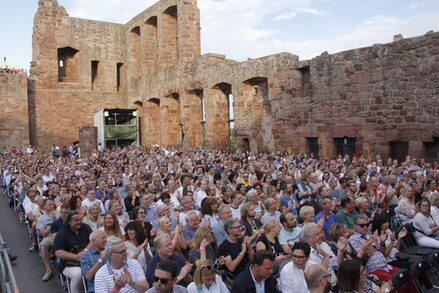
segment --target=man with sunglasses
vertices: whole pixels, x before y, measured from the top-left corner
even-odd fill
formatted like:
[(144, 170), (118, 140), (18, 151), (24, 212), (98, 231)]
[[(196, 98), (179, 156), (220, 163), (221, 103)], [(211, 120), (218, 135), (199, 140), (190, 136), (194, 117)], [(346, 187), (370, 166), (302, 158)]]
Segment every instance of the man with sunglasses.
[(135, 260), (127, 257), (127, 251), (124, 242), (119, 242), (111, 247), (108, 257), (109, 257), (109, 261), (98, 270), (95, 276), (95, 280), (94, 284), (95, 288), (95, 293), (136, 293), (144, 292), (150, 287), (146, 279), (144, 273), (139, 263)]
[(243, 237), (245, 233), (245, 227), (241, 224), (239, 220), (231, 218), (226, 220), (224, 224), (224, 228), (228, 235), (227, 239), (223, 241), (219, 247), (219, 256), (223, 256), (225, 260), (225, 264), (228, 271), (235, 276), (236, 276), (245, 269), (250, 260), (247, 254), (248, 248), (250, 244), (250, 238), (247, 236)]
[(178, 269), (177, 265), (173, 262), (169, 260), (161, 260), (156, 266), (153, 278), (153, 287), (149, 289), (146, 293), (186, 293), (189, 291), (184, 287), (177, 284), (177, 279)]

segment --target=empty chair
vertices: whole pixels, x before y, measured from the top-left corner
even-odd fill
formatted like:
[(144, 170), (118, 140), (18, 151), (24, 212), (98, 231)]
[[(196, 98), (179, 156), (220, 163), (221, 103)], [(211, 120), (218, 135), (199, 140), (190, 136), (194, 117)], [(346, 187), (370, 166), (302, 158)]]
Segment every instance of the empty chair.
[(403, 286), (403, 285), (408, 284), (411, 280), (412, 282), (412, 276), (410, 272), (406, 269), (401, 269), (401, 270), (394, 274), (391, 278), (392, 283), (395, 290), (397, 290)]

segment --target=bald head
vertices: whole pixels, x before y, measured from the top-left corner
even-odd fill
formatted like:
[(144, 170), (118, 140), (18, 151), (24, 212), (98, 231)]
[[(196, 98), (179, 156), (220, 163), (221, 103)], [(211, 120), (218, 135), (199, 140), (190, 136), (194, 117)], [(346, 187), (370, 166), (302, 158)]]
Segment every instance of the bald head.
[(320, 264), (313, 264), (306, 270), (305, 275), (306, 282), (309, 289), (311, 292), (313, 289), (317, 289), (320, 285), (320, 283), (321, 279), (329, 274), (328, 270), (322, 265)]

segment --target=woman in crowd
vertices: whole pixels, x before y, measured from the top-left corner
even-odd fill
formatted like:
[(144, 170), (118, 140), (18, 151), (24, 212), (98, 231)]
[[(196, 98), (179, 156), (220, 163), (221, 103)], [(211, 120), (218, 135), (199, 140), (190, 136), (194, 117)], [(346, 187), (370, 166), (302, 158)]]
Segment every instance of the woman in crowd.
[(370, 218), (369, 207), (369, 202), (368, 198), (364, 197), (357, 197), (359, 198), (355, 199), (355, 203), (358, 214), (364, 216), (368, 218)]
[(139, 222), (144, 229), (146, 234), (147, 238), (152, 240), (156, 233), (155, 229), (153, 229), (152, 224), (149, 222), (145, 222), (146, 214), (147, 213), (146, 209), (142, 206), (136, 206), (132, 211), (132, 216), (133, 220)]
[(125, 227), (126, 234), (126, 238), (125, 245), (127, 249), (127, 253), (129, 257), (138, 261), (144, 271), (146, 270), (146, 263), (152, 258), (152, 254), (150, 250), (149, 244), (149, 240), (146, 236), (146, 234), (142, 226), (139, 222), (135, 221), (130, 221)]
[(93, 231), (102, 227), (103, 225), (103, 218), (100, 214), (100, 208), (98, 204), (93, 204), (89, 206), (87, 210), (87, 214), (83, 222), (91, 227)]
[(417, 212), (414, 218), (413, 225), (416, 230), (415, 235), (419, 244), (423, 246), (434, 248), (439, 248), (439, 225), (434, 220), (430, 213), (430, 203), (428, 199), (424, 198), (417, 203)]
[(121, 201), (115, 200), (111, 200), (113, 201), (110, 201), (108, 206), (108, 210), (113, 212), (117, 215), (119, 223), (123, 227), (130, 221), (128, 213), (123, 211), (123, 205), (122, 207)]
[(140, 200), (135, 187), (135, 186), (130, 184), (125, 187), (125, 188), (127, 195), (124, 200), (126, 211), (128, 213), (130, 213), (134, 208), (140, 204)]
[(125, 205), (124, 207), (125, 202), (124, 201), (121, 197), (118, 189), (116, 188), (112, 188), (110, 191), (110, 198), (107, 200), (106, 200), (104, 204), (105, 210), (109, 210), (109, 206), (112, 201), (118, 201), (121, 205), (122, 209), (125, 210)]
[(391, 231), (389, 228), (390, 227), (387, 215), (381, 214), (377, 214), (374, 218), (372, 224), (372, 233), (376, 231), (379, 237), (379, 239), (385, 248), (383, 253), (387, 260), (387, 263), (395, 267), (402, 268), (406, 268), (410, 270), (410, 265), (411, 263), (407, 261), (399, 260), (396, 255), (399, 251), (401, 244), (402, 239), (408, 234), (408, 230), (404, 228), (398, 233), (398, 237), (396, 237), (396, 233)]
[(241, 221), (242, 225), (246, 228), (245, 235), (249, 236), (249, 237), (253, 235), (254, 233), (258, 233), (263, 225), (259, 218), (258, 220), (256, 217), (255, 206), (252, 202), (247, 202), (242, 205), (240, 210), (241, 214)]
[(434, 193), (430, 198), (430, 206), (431, 204), (430, 212), (433, 219), (436, 223), (439, 223), (439, 193)]
[(259, 238), (256, 243), (256, 251), (264, 250), (268, 250), (276, 255), (276, 261), (280, 261), (289, 258), (289, 256), (285, 254), (279, 242), (278, 237), (280, 233), (281, 229), (281, 225), (278, 220), (272, 219), (267, 222), (262, 228), (263, 231), (261, 236)]
[(197, 267), (204, 261), (207, 260), (216, 261), (217, 257), (218, 251), (213, 232), (207, 228), (201, 227), (197, 229), (194, 238), (194, 247), (189, 251), (188, 256), (188, 260), (192, 263)]
[(229, 293), (229, 291), (224, 283), (218, 274), (217, 275), (218, 265), (210, 260), (205, 260), (199, 265), (195, 271), (194, 276), (194, 281), (188, 285), (187, 289), (189, 293)]
[(391, 282), (385, 282), (379, 287), (372, 282), (367, 279), (367, 276), (363, 266), (356, 260), (347, 260), (340, 265), (338, 271), (337, 278), (339, 289), (339, 293), (387, 293), (391, 291), (392, 287)]
[(86, 213), (87, 212), (86, 208), (82, 208), (81, 205), (82, 205), (82, 201), (81, 197), (75, 195), (71, 197), (69, 201), (69, 205), (72, 211), (75, 210), (81, 213), (83, 217)]
[(165, 217), (161, 217), (158, 221), (158, 225), (159, 231), (158, 229), (157, 235), (164, 234), (168, 235), (171, 237), (172, 241), (172, 245), (174, 249), (174, 251), (182, 255), (183, 255), (183, 251), (185, 251), (187, 247), (187, 244), (185, 238), (183, 237), (181, 225), (178, 225), (176, 229), (173, 232), (172, 228), (172, 224), (170, 218), (167, 216), (163, 216)]
[(111, 247), (115, 244), (121, 241), (124, 241), (125, 236), (124, 238), (125, 233), (124, 229), (120, 225), (118, 221), (117, 216), (114, 212), (109, 211), (105, 213), (104, 218), (104, 224), (102, 228), (101, 229), (106, 233), (107, 237), (106, 249)]
[(403, 225), (414, 222), (413, 221), (414, 217), (416, 213), (415, 198), (412, 187), (409, 185), (407, 185), (402, 188), (397, 210), (398, 212), (399, 219), (400, 219)]
[(299, 214), (299, 215), (303, 222), (301, 226), (303, 226), (309, 223), (313, 223), (314, 222), (315, 212), (313, 207), (308, 205), (304, 205), (306, 206), (301, 207)]

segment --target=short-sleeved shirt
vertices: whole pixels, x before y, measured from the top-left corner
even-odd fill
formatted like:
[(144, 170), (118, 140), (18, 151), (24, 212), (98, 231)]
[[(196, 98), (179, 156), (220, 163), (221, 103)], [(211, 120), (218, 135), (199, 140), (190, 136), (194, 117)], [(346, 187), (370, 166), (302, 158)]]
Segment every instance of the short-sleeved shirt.
[(299, 234), (302, 228), (298, 227), (293, 228), (291, 232), (286, 231), (284, 227), (283, 226), (278, 237), (280, 245), (288, 245), (291, 249), (294, 245), (294, 243), (299, 241)]
[(38, 230), (44, 228), (51, 227), (51, 225), (54, 221), (52, 217), (45, 213), (43, 213), (38, 219), (36, 226), (36, 230), (37, 228)]
[(188, 241), (194, 238), (195, 236), (195, 232), (196, 234), (197, 229), (191, 229), (187, 227), (184, 227), (182, 230), (183, 237)]
[(322, 218), (320, 217), (325, 217), (324, 222), (323, 229), (325, 233), (326, 240), (330, 241), (332, 240), (329, 234), (329, 227), (333, 224), (337, 222), (337, 218), (335, 214), (332, 212), (330, 212), (329, 217), (326, 217), (323, 212), (319, 212), (314, 218), (314, 222), (316, 223)]
[(351, 215), (346, 214), (343, 210), (339, 210), (337, 214), (336, 215), (337, 222), (344, 224), (347, 228), (348, 229), (354, 229), (355, 223), (358, 213), (358, 212), (354, 210), (351, 214)]
[[(55, 237), (54, 244), (54, 251), (63, 250), (68, 252), (72, 252), (74, 248), (78, 248), (80, 250), (84, 248), (88, 245), (89, 241), (89, 236), (92, 232), (91, 228), (87, 224), (82, 224), (81, 228), (79, 229), (78, 233), (72, 232), (69, 228), (65, 227), (58, 232)], [(60, 271), (63, 271), (66, 261), (62, 259), (60, 261)]]
[[(232, 259), (234, 259), (238, 256), (242, 249), (242, 247), (243, 239), (239, 239), (236, 243), (232, 243), (227, 239), (223, 241), (219, 247), (219, 256), (225, 256), (223, 257), (231, 256)], [(244, 271), (244, 270), (249, 262), (249, 259), (247, 253), (245, 253), (241, 260), (239, 264), (236, 268), (234, 272), (230, 272), (235, 276), (237, 276), (240, 272)]]
[[(85, 275), (90, 269), (92, 267), (97, 263), (100, 255), (100, 253), (93, 248), (89, 250), (81, 256), (80, 263), (81, 268), (82, 272), (82, 275)], [(87, 292), (94, 292), (94, 279), (87, 281)], [(106, 256), (101, 265), (101, 267), (106, 264), (108, 260), (108, 256)]]
[[(114, 287), (114, 283), (113, 276), (117, 276), (119, 270), (114, 270), (107, 261), (107, 264), (102, 266), (98, 271), (95, 276), (94, 284), (95, 288), (95, 293), (107, 293)], [(140, 265), (136, 260), (128, 258), (124, 266), (129, 271), (134, 282), (145, 280), (145, 276), (143, 271)], [(120, 293), (136, 293), (139, 292), (131, 286), (127, 284), (120, 291)]]

